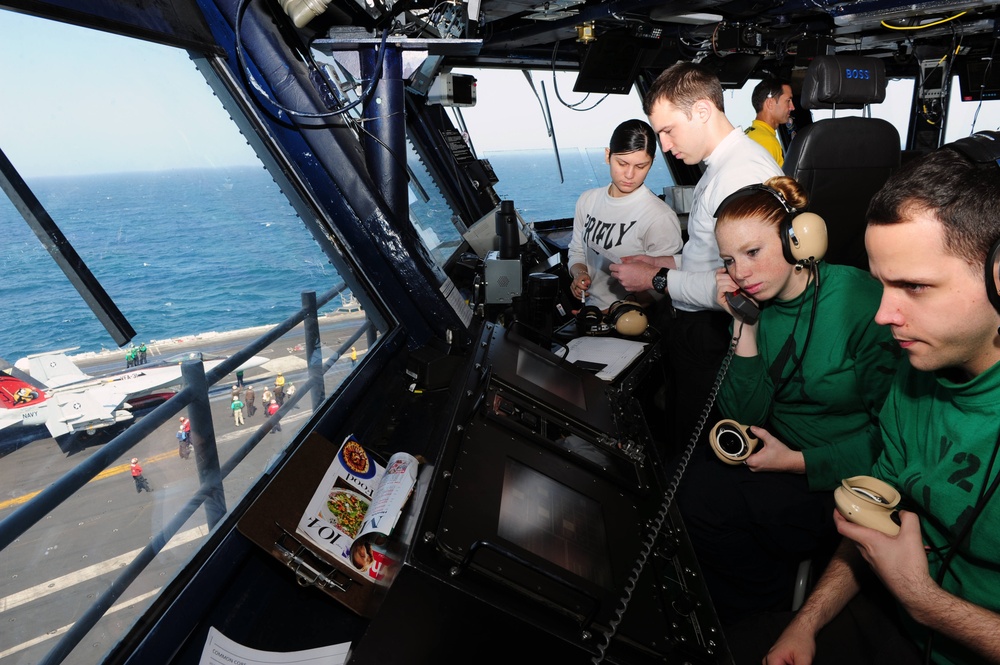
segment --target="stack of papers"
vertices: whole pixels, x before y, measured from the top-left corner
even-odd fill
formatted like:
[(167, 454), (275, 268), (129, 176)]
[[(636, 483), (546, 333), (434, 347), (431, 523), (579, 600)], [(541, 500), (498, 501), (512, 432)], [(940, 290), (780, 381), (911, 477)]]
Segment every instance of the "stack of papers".
[(606, 381), (613, 381), (642, 354), (647, 343), (613, 337), (590, 337), (584, 336), (572, 340), (566, 345), (569, 350), (566, 357), (568, 361), (590, 370), (596, 370), (596, 377)]
[(253, 649), (240, 644), (228, 638), (214, 627), (210, 627), (209, 634), (198, 665), (230, 665), (235, 662), (248, 665), (343, 665), (347, 660), (350, 649), (350, 643), (344, 643), (323, 647), (292, 652), (276, 652)]

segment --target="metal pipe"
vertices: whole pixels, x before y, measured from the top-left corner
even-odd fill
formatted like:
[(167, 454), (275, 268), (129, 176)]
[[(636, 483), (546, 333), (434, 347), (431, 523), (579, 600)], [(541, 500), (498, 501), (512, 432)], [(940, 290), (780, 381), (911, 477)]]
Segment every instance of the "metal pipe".
[(323, 381), (322, 354), (320, 336), (317, 313), (315, 292), (302, 292), (302, 309), (305, 313), (304, 322), (305, 350), (309, 379), (312, 384), (313, 412), (317, 411), (325, 400), (325, 386)]
[[(360, 59), (362, 79), (378, 81), (363, 109), (363, 124), (365, 131), (362, 136), (368, 172), (395, 217), (401, 220), (408, 219), (409, 212), (407, 186), (405, 130), (405, 83), (402, 77), (402, 50), (396, 47), (372, 45), (360, 48)], [(385, 49), (381, 59), (381, 72), (377, 68), (380, 62), (379, 48)]]
[(199, 360), (189, 360), (181, 363), (181, 370), (186, 384), (194, 396), (188, 408), (191, 425), (191, 436), (200, 483), (203, 488), (208, 488), (208, 497), (205, 503), (207, 524), (213, 529), (225, 515), (227, 511), (218, 454), (218, 450), (208, 391), (209, 385), (206, 380), (203, 362)]
[(4, 153), (0, 149), (0, 186), (31, 229), (76, 290), (81, 296), (118, 346), (123, 346), (136, 335), (135, 330), (75, 249)]
[[(101, 448), (0, 522), (0, 552), (40, 521), (73, 496), (75, 492), (130, 451), (147, 436), (176, 415), (193, 400), (193, 390), (186, 387)], [(209, 385), (213, 385), (232, 371), (296, 326), (305, 316), (301, 310), (263, 335), (207, 373), (206, 380)], [(321, 295), (319, 302), (321, 306), (340, 294), (347, 287), (342, 284)], [(370, 326), (359, 329), (356, 335), (363, 334)]]

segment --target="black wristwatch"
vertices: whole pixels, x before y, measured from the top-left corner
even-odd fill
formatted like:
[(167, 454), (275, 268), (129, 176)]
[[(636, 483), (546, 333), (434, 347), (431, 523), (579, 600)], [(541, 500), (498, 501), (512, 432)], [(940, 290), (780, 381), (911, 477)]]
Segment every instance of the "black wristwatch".
[(667, 276), (669, 272), (668, 268), (665, 267), (660, 269), (652, 279), (652, 286), (655, 291), (661, 294), (665, 293), (668, 283)]

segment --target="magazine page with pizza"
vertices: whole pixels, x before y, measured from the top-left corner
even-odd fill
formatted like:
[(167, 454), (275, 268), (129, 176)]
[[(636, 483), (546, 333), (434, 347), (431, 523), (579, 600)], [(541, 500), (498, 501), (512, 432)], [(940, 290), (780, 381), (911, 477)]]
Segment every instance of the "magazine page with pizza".
[(381, 546), (390, 535), (416, 482), (418, 460), (407, 453), (398, 453), (392, 456), (384, 467), (371, 458), (354, 436), (350, 435), (344, 441), (315, 491), (298, 523), (296, 531), (336, 560), (365, 579), (375, 581), (384, 577), (387, 566), (392, 563)]

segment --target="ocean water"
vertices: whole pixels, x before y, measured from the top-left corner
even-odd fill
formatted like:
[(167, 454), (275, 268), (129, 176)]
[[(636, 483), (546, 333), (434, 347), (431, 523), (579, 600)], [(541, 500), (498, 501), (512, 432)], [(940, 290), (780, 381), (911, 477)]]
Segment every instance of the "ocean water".
[[(529, 222), (573, 218), (576, 201), (582, 191), (610, 184), (610, 171), (602, 148), (561, 148), (558, 164), (552, 149), (493, 152), (485, 154), (501, 181), (493, 187), (501, 198), (514, 201), (515, 207), (524, 219)], [(664, 188), (672, 184), (667, 167), (661, 160), (655, 160), (645, 183), (655, 194), (662, 194)], [(560, 179), (559, 163), (562, 167), (562, 179)]]
[[(135, 329), (135, 343), (280, 323), (301, 307), (300, 292), (310, 289), (322, 294), (341, 281), (338, 274), (263, 167), (34, 179), (27, 184)], [(112, 339), (7, 198), (0, 195), (0, 230), (4, 236), (0, 252), (0, 297), (4, 325), (0, 326), (0, 357), (12, 362), (25, 355), (70, 347), (89, 352), (117, 348)], [(511, 200), (527, 222), (572, 217), (576, 199), (583, 190), (610, 182), (602, 150), (562, 150), (563, 183), (551, 151), (502, 152), (487, 155), (502, 182), (495, 186), (500, 197)], [(447, 212), (429, 224), (441, 239), (456, 235)], [(660, 163), (646, 182), (658, 193), (665, 183), (666, 168)], [(336, 298), (323, 311), (332, 310), (341, 303)]]
[[(302, 290), (328, 291), (340, 277), (264, 169), (246, 168), (233, 170), (181, 171), (38, 179), (27, 184), (138, 333), (136, 342), (278, 323), (300, 308)], [(0, 293), (5, 323), (0, 329), (0, 356), (11, 362), (27, 354), (74, 346), (85, 352), (116, 348), (114, 342), (6, 197), (0, 197), (0, 225), (4, 238), (0, 260)]]

